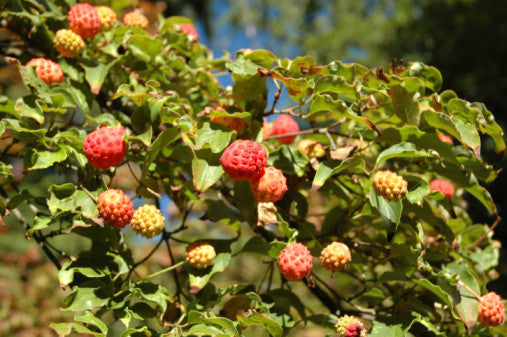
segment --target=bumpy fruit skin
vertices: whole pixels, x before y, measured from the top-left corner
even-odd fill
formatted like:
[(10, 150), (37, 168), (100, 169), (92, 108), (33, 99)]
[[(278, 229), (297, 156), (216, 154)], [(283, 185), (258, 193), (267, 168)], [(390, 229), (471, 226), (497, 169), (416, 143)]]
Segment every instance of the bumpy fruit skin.
[[(272, 131), (273, 135), (279, 135), (293, 133), (300, 131), (298, 123), (289, 115), (285, 114), (281, 115), (275, 120)], [(279, 141), (285, 144), (290, 144), (295, 140), (296, 136), (286, 137), (278, 138)]]
[(144, 29), (148, 26), (149, 22), (147, 18), (142, 14), (136, 11), (135, 11), (127, 13), (123, 18), (123, 21), (126, 25), (130, 26), (137, 27)]
[(504, 323), (505, 317), (505, 311), (504, 306), (502, 300), (500, 296), (494, 292), (491, 292), (486, 295), (482, 296), (481, 300), (478, 307), (478, 321), (484, 326), (489, 327), (501, 325)]
[(117, 20), (117, 18), (116, 14), (110, 7), (106, 6), (100, 6), (95, 8), (100, 18), (101, 22), (101, 29), (104, 30), (109, 30)]
[(200, 269), (205, 268), (213, 264), (216, 254), (214, 247), (207, 243), (203, 242), (195, 242), (190, 244), (186, 248), (186, 260), (194, 267)]
[(339, 337), (366, 337), (366, 332), (363, 323), (357, 318), (353, 316), (345, 315), (338, 319), (336, 326), (337, 331)]
[(451, 137), (443, 134), (439, 134), (438, 136), (441, 141), (447, 143), (453, 144), (453, 141)]
[(97, 201), (97, 207), (101, 216), (107, 225), (117, 228), (123, 228), (130, 223), (134, 212), (132, 203), (130, 197), (120, 190), (116, 189), (109, 189), (100, 194)]
[(263, 146), (253, 141), (247, 140), (239, 140), (234, 142), (226, 148), (221, 157), (220, 162), (225, 172), (230, 178), (241, 181), (254, 179), (262, 174), (263, 174), (264, 169), (267, 162), (267, 153)]
[(41, 58), (35, 58), (31, 60), (26, 64), (27, 67), (31, 66), (35, 66), (35, 72), (39, 78), (41, 78), (46, 84), (59, 83), (63, 80), (63, 72), (59, 64), (47, 59)]
[(265, 138), (269, 137), (273, 135), (273, 124), (266, 121), (265, 122), (264, 120), (262, 129), (263, 137), (264, 138)]
[(192, 41), (197, 41), (199, 38), (199, 36), (193, 25), (186, 23), (181, 23), (180, 26), (181, 30), (189, 36)]
[(443, 195), (449, 199), (451, 199), (454, 195), (455, 191), (453, 186), (452, 183), (446, 180), (442, 179), (436, 179), (430, 182), (429, 188), (433, 191), (440, 191)]
[(280, 253), (278, 259), (278, 264), (280, 268), (281, 272), (283, 276), (290, 280), (300, 280), (306, 276), (309, 272), (312, 267), (312, 257), (308, 248), (304, 245), (300, 243), (293, 243), (285, 247)]
[(88, 134), (83, 145), (84, 154), (87, 158), (89, 163), (96, 168), (104, 170), (117, 165), (124, 160), (127, 150), (126, 142), (122, 139), (125, 132), (123, 128), (121, 129), (103, 126), (98, 129)]
[(68, 13), (67, 17), (71, 30), (83, 38), (90, 38), (96, 35), (100, 31), (101, 27), (101, 20), (99, 15), (97, 11), (94, 7), (87, 3), (80, 3), (76, 5), (71, 7)]
[(250, 181), (251, 190), (255, 198), (261, 202), (275, 202), (281, 199), (287, 190), (286, 179), (281, 170), (278, 169), (272, 166), (265, 168), (263, 175), (256, 178)]
[(320, 260), (323, 267), (328, 270), (333, 271), (339, 271), (346, 267), (345, 266), (349, 264), (351, 260), (351, 254), (349, 248), (344, 243), (338, 242), (333, 242), (323, 249), (321, 253)]
[(65, 57), (70, 58), (74, 58), (81, 54), (86, 46), (84, 41), (82, 37), (70, 30), (66, 29), (62, 29), (57, 31), (54, 40), (54, 47), (59, 53)]
[(161, 233), (165, 227), (165, 217), (161, 215), (161, 213), (159, 209), (152, 205), (144, 205), (136, 210), (134, 213), (130, 224), (136, 233), (146, 238), (151, 238)]
[(325, 151), (323, 145), (319, 142), (314, 140), (308, 139), (304, 139), (300, 141), (299, 140), (297, 147), (299, 151), (305, 155), (310, 159), (323, 157), (325, 155)]
[(387, 170), (385, 171), (379, 171), (374, 175), (373, 180), (373, 187), (376, 194), (381, 196), (390, 201), (397, 201), (405, 197), (407, 192), (407, 183), (402, 176), (396, 174), (396, 173)]

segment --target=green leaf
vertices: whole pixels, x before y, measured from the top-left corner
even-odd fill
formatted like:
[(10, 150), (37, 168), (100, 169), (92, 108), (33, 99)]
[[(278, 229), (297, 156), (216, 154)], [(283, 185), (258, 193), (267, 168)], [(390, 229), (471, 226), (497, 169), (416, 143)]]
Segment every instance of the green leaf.
[(85, 59), (81, 59), (81, 65), (85, 71), (85, 78), (88, 83), (90, 87), (91, 92), (98, 96), (102, 85), (110, 69), (119, 59), (119, 58), (108, 63), (100, 62), (97, 60)]
[(162, 312), (165, 312), (167, 308), (167, 303), (171, 301), (171, 297), (168, 291), (165, 287), (149, 282), (141, 281), (132, 285), (131, 288), (132, 292), (147, 301), (157, 304)]
[(419, 78), (424, 84), (424, 86), (434, 91), (434, 92), (438, 92), (441, 88), (443, 80), (441, 73), (434, 67), (428, 66), (422, 63), (418, 62), (411, 63), (407, 70), (400, 75), (402, 76), (406, 75)]
[(76, 323), (51, 323), (49, 326), (57, 333), (59, 337), (64, 337), (69, 335), (74, 331), (80, 334), (88, 334), (95, 337), (106, 337), (106, 333), (98, 333), (87, 328), (80, 324)]
[(392, 99), (392, 105), (395, 112), (397, 116), (401, 118), (404, 123), (411, 125), (417, 125), (419, 121), (419, 106), (417, 100), (418, 92), (408, 91), (405, 85), (399, 85), (397, 84), (390, 87), (390, 91)]
[(218, 253), (214, 260), (212, 268), (199, 269), (192, 267), (188, 264), (184, 265), (188, 269), (190, 274), (189, 280), (190, 288), (192, 293), (196, 293), (200, 291), (209, 281), (214, 274), (224, 271), (228, 266), (231, 256), (230, 252), (221, 252), (223, 253)]
[(372, 206), (376, 208), (384, 219), (386, 223), (388, 233), (394, 233), (398, 224), (399, 224), (402, 212), (403, 205), (401, 200), (395, 202), (393, 201), (388, 201), (384, 198), (376, 194), (373, 188), (371, 188), (370, 193), (370, 202)]
[(280, 324), (271, 318), (269, 315), (256, 312), (250, 312), (243, 315), (238, 315), (237, 318), (240, 323), (244, 326), (248, 327), (249, 326), (259, 326), (265, 329), (271, 336), (276, 337), (281, 337), (283, 334), (283, 330)]
[(278, 149), (270, 153), (268, 160), (268, 165), (273, 166), (281, 170), (288, 175), (292, 174), (296, 174), (300, 177), (304, 175), (306, 166), (310, 160), (295, 148), (285, 144)]
[(67, 159), (68, 153), (65, 148), (65, 147), (61, 146), (57, 151), (44, 151), (34, 152), (32, 159), (33, 165), (28, 169), (31, 170), (43, 169), (51, 167), (56, 163), (62, 162)]
[(234, 204), (241, 213), (246, 221), (251, 225), (256, 225), (257, 221), (257, 201), (254, 197), (251, 191), (250, 187), (250, 183), (247, 181), (234, 181)]
[(223, 151), (229, 144), (231, 140), (232, 136), (232, 131), (224, 131), (215, 124), (212, 129), (210, 122), (204, 122), (202, 127), (198, 129), (196, 138), (195, 139), (195, 145), (194, 149), (196, 150), (203, 149), (204, 145), (209, 144), (210, 148), (213, 153), (218, 153)]
[(408, 183), (408, 191), (406, 197), (410, 203), (417, 204), (421, 203), (423, 198), (430, 193), (429, 184), (426, 180), (418, 176), (414, 175), (410, 175), (404, 174), (404, 178)]
[(336, 331), (336, 326), (337, 320), (338, 320), (336, 316), (331, 314), (317, 314), (307, 317), (307, 320), (320, 326), (322, 326), (329, 330)]
[(355, 173), (360, 173), (364, 172), (365, 168), (365, 164), (363, 160), (359, 158), (356, 157), (352, 158), (348, 158), (342, 161), (338, 160), (325, 161), (320, 164), (315, 175), (314, 179), (312, 183), (312, 190), (315, 191), (324, 185), (325, 181), (332, 176), (340, 173), (344, 171), (347, 171)]
[(93, 308), (105, 306), (113, 295), (113, 289), (112, 284), (106, 284), (98, 279), (94, 279), (80, 284), (79, 287), (75, 287), (72, 293), (66, 298), (65, 302), (67, 306), (65, 310), (73, 311), (77, 311), (93, 309)]
[(403, 142), (390, 147), (382, 152), (381, 152), (377, 158), (373, 171), (384, 165), (387, 160), (395, 158), (411, 158), (432, 157), (432, 154), (422, 150), (418, 150), (414, 144), (406, 142)]
[(401, 324), (393, 325), (386, 325), (385, 323), (377, 321), (373, 321), (373, 326), (371, 331), (368, 335), (368, 336), (373, 337), (404, 337), (405, 335), (403, 331), (403, 328)]
[(85, 313), (81, 316), (75, 316), (75, 318), (74, 318), (76, 321), (92, 325), (99, 329), (102, 333), (107, 334), (108, 330), (108, 328), (106, 324), (98, 318), (93, 315), (90, 311), (85, 311)]
[(378, 129), (370, 119), (358, 115), (341, 100), (339, 99), (335, 99), (331, 96), (326, 94), (314, 94), (312, 102), (308, 112), (307, 118), (325, 121), (332, 119), (338, 120), (342, 118), (348, 118), (368, 127), (372, 130), (380, 134)]
[(213, 153), (209, 150), (201, 150), (196, 152), (196, 155), (192, 161), (192, 172), (194, 189), (199, 193), (206, 190), (217, 182), (222, 176), (224, 172), (222, 167), (219, 161), (219, 155)]
[[(470, 291), (464, 287), (459, 287), (459, 299), (453, 297), (453, 304), (460, 318), (466, 326), (469, 332), (476, 322), (478, 311), (478, 301)], [(477, 294), (480, 294), (480, 288), (478, 282), (468, 270), (467, 266), (460, 264), (449, 264), (442, 267), (442, 272), (452, 275), (459, 275), (459, 281), (466, 285)]]

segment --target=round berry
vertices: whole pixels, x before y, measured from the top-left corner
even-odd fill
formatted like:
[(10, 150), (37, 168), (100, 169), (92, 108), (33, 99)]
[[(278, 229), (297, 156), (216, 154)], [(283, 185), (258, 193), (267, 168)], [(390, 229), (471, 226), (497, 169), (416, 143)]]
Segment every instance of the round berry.
[(453, 141), (451, 137), (443, 134), (439, 134), (438, 136), (441, 141), (445, 143), (448, 143), (453, 144)]
[(338, 333), (338, 337), (366, 337), (366, 332), (365, 328), (363, 324), (357, 317), (347, 315), (343, 315), (345, 316), (340, 317), (335, 325)]
[(250, 181), (251, 190), (254, 196), (258, 201), (263, 202), (275, 202), (281, 199), (287, 190), (286, 179), (281, 170), (278, 169), (272, 166), (265, 168), (264, 174)]
[(407, 182), (403, 178), (403, 177), (393, 172), (387, 170), (385, 171), (379, 171), (374, 175), (373, 180), (373, 187), (376, 194), (381, 196), (390, 201), (396, 201), (400, 200), (406, 196), (407, 190)]
[(181, 23), (180, 26), (181, 30), (189, 36), (192, 41), (197, 41), (199, 38), (199, 36), (193, 25), (186, 23)]
[[(298, 123), (290, 115), (285, 114), (281, 115), (275, 120), (272, 131), (273, 135), (278, 135), (289, 134), (294, 133), (300, 131)], [(278, 138), (279, 141), (285, 144), (290, 144), (295, 140), (296, 136), (290, 136), (286, 137)]]
[(116, 14), (110, 7), (106, 6), (100, 6), (95, 8), (100, 18), (101, 22), (101, 29), (103, 30), (107, 30), (111, 28), (116, 21), (117, 23), (117, 18)]
[(136, 210), (133, 215), (130, 225), (136, 233), (146, 238), (151, 238), (161, 233), (165, 227), (165, 217), (163, 217), (159, 209), (152, 205), (144, 205)]
[(323, 267), (328, 270), (333, 271), (339, 271), (343, 269), (350, 263), (351, 259), (351, 254), (349, 248), (344, 243), (338, 242), (333, 242), (323, 249), (321, 253), (320, 260)]
[(104, 170), (119, 164), (124, 160), (127, 150), (126, 142), (122, 139), (125, 133), (124, 129), (115, 128), (102, 126), (98, 129), (88, 134), (83, 145), (84, 154), (87, 158), (89, 163), (96, 168)]
[(138, 27), (144, 29), (148, 26), (149, 22), (147, 18), (144, 15), (137, 11), (127, 13), (123, 18), (123, 21), (126, 25), (134, 27)]
[(323, 157), (325, 155), (325, 151), (323, 145), (319, 142), (315, 140), (307, 139), (301, 139), (303, 140), (299, 141), (297, 147), (299, 151), (305, 155), (310, 159)]
[(87, 3), (80, 3), (71, 7), (68, 13), (67, 17), (71, 30), (83, 38), (90, 38), (96, 35), (100, 31), (101, 25), (101, 20), (99, 15), (97, 11), (94, 7)]
[(100, 194), (98, 198), (97, 205), (100, 215), (104, 220), (107, 225), (117, 228), (123, 228), (130, 223), (134, 212), (132, 203), (130, 197), (120, 190), (116, 189), (108, 189)]
[(70, 58), (74, 58), (80, 55), (83, 51), (86, 45), (83, 39), (78, 35), (70, 30), (66, 29), (62, 29), (57, 31), (54, 40), (54, 47), (59, 53), (65, 57)]
[(280, 253), (278, 259), (278, 263), (281, 272), (284, 277), (290, 280), (300, 280), (309, 274), (312, 264), (312, 257), (308, 248), (304, 245), (300, 243), (293, 243), (285, 247)]
[(478, 307), (478, 321), (484, 326), (489, 327), (501, 325), (504, 323), (505, 317), (505, 311), (504, 306), (502, 300), (500, 296), (494, 292), (491, 292), (486, 295), (482, 296), (481, 300)]
[(201, 269), (212, 265), (215, 258), (216, 254), (214, 247), (207, 243), (203, 242), (195, 242), (190, 244), (186, 248), (186, 259), (193, 267)]
[(239, 140), (234, 142), (226, 148), (221, 157), (220, 162), (226, 174), (231, 178), (237, 180), (250, 180), (255, 178), (262, 174), (267, 161), (267, 153), (263, 146), (258, 143), (248, 140)]
[(436, 179), (430, 182), (429, 188), (433, 191), (440, 191), (446, 198), (451, 199), (454, 195), (455, 191), (453, 186), (452, 183), (446, 180), (442, 179)]
[(59, 64), (47, 59), (41, 58), (35, 58), (31, 60), (26, 64), (27, 67), (31, 66), (35, 66), (35, 72), (39, 78), (41, 78), (46, 84), (59, 83), (63, 80), (63, 72)]

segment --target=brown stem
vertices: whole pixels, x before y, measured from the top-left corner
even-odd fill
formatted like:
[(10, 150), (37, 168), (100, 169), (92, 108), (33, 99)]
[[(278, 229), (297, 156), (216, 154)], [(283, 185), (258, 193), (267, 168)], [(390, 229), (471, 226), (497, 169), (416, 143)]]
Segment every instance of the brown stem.
[(465, 249), (470, 249), (476, 246), (490, 234), (497, 226), (500, 222), (501, 221), (501, 217), (497, 214), (495, 214), (496, 216), (496, 220), (486, 233), (485, 233), (478, 239), (474, 242), (465, 247), (467, 248)]

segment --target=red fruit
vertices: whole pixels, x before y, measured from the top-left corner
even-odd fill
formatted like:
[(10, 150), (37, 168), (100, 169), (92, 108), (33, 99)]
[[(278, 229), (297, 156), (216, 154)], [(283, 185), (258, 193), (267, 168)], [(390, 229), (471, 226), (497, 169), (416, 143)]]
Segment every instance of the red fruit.
[(478, 320), (482, 325), (487, 327), (494, 326), (503, 325), (505, 318), (505, 311), (504, 306), (502, 300), (500, 296), (494, 292), (491, 292), (486, 295), (482, 296), (481, 300), (478, 307)]
[(87, 135), (83, 146), (85, 155), (91, 165), (99, 169), (107, 169), (117, 165), (124, 160), (127, 150), (126, 142), (122, 139), (125, 132), (123, 128), (122, 129), (103, 126)]
[(39, 78), (41, 78), (46, 84), (59, 83), (63, 80), (63, 72), (59, 64), (47, 59), (41, 58), (35, 58), (31, 60), (26, 64), (27, 67), (31, 66), (35, 66), (35, 72)]
[(287, 190), (286, 179), (283, 174), (282, 171), (272, 166), (265, 168), (263, 175), (256, 178), (250, 181), (251, 190), (253, 194), (256, 199), (262, 202), (275, 202), (281, 199)]
[(193, 25), (186, 23), (181, 23), (180, 26), (181, 30), (188, 35), (191, 39), (191, 40), (196, 41), (199, 39), (199, 36)]
[(438, 136), (441, 141), (447, 143), (453, 144), (453, 141), (451, 137), (443, 134), (439, 134)]
[(449, 199), (453, 199), (452, 198), (455, 192), (453, 185), (449, 181), (441, 179), (435, 179), (430, 183), (429, 188), (433, 191), (440, 191), (443, 195)]
[(101, 216), (107, 225), (117, 228), (123, 228), (130, 223), (134, 212), (133, 205), (129, 196), (122, 191), (117, 189), (109, 189), (100, 194), (97, 201), (97, 207)]
[(280, 253), (278, 258), (278, 262), (281, 272), (283, 276), (290, 280), (300, 280), (306, 276), (309, 272), (312, 267), (312, 257), (308, 248), (304, 245), (300, 243), (293, 243), (285, 247)]
[(89, 38), (94, 36), (100, 31), (101, 27), (101, 22), (100, 17), (97, 11), (94, 7), (87, 3), (80, 3), (76, 5), (71, 7), (69, 11), (67, 16), (71, 30), (83, 38)]
[[(298, 123), (289, 115), (285, 114), (279, 116), (275, 121), (273, 126), (272, 133), (274, 135), (278, 135), (294, 133), (300, 131)], [(295, 140), (296, 136), (286, 137), (278, 138), (279, 141), (286, 144), (290, 144)]]
[(220, 159), (220, 162), (226, 174), (231, 178), (237, 180), (250, 180), (255, 178), (262, 174), (267, 161), (267, 153), (263, 146), (253, 141), (247, 140), (239, 140), (234, 142), (228, 147), (224, 151)]
[(356, 323), (347, 327), (345, 333), (344, 332), (344, 337), (360, 337), (362, 332), (364, 329), (364, 327), (360, 324)]

